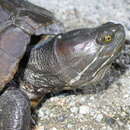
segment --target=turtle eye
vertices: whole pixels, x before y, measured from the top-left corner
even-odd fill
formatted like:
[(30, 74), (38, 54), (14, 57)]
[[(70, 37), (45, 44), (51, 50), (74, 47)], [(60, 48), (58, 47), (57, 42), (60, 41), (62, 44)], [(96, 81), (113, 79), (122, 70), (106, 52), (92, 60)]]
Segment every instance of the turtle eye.
[(112, 35), (105, 35), (102, 40), (103, 40), (104, 43), (108, 43), (112, 41)]
[(96, 38), (97, 43), (102, 45), (111, 43), (114, 39), (114, 33), (110, 32), (109, 33), (107, 32), (103, 33), (102, 35), (102, 33), (98, 35), (97, 40)]

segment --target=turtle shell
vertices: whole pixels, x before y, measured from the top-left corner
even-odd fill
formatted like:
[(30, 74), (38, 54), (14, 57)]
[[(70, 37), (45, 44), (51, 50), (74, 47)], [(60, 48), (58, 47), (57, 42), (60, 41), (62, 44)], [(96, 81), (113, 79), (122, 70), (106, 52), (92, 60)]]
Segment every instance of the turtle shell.
[[(26, 1), (22, 1), (22, 3), (20, 4), (21, 1), (17, 0), (0, 0), (0, 88), (2, 89), (5, 85), (7, 83), (12, 79), (17, 70), (18, 66), (18, 65), (26, 50), (26, 48), (30, 40), (31, 35), (36, 34), (37, 31), (39, 35), (43, 33), (46, 34), (48, 33), (44, 31), (44, 26), (48, 26), (48, 24), (53, 24), (55, 21), (53, 16), (51, 12), (28, 3)], [(42, 31), (38, 29), (42, 28), (43, 27)]]
[(0, 87), (3, 87), (5, 84), (6, 83), (14, 77), (12, 76), (16, 73), (18, 66), (18, 64), (19, 62), (26, 50), (26, 47), (30, 40), (30, 36), (28, 35), (19, 28), (14, 26), (10, 26), (3, 30), (0, 34)]
[(57, 20), (54, 16), (53, 13), (45, 9), (32, 4), (30, 2), (23, 0), (0, 0), (0, 23), (2, 20), (2, 22), (6, 20), (11, 19), (15, 25), (19, 27), (25, 31), (26, 32), (32, 35), (33, 34), (37, 35), (44, 34), (57, 34), (63, 32), (64, 32), (64, 28), (62, 23)]

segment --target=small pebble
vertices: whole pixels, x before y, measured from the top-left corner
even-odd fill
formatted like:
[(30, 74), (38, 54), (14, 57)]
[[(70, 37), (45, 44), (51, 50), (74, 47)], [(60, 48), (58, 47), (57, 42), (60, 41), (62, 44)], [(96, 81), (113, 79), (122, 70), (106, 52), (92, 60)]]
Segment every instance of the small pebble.
[(78, 108), (77, 107), (73, 107), (69, 109), (71, 110), (70, 111), (73, 113), (78, 113)]
[(44, 127), (45, 126), (39, 126), (34, 129), (35, 130), (45, 130)]
[(102, 118), (103, 120), (103, 115), (102, 114), (98, 114), (96, 117), (96, 121), (101, 122)]
[(58, 129), (54, 127), (50, 130), (56, 130)]
[(72, 124), (68, 124), (67, 126), (68, 128), (72, 128), (74, 126)]
[(80, 106), (79, 111), (80, 114), (86, 114), (90, 112), (89, 109), (89, 107), (84, 105), (82, 106)]

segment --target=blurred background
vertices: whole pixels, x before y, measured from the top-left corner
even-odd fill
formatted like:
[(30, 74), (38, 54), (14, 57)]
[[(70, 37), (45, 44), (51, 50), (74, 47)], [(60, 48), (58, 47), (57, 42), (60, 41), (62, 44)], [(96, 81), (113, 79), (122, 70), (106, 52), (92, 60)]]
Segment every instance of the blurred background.
[(82, 27), (90, 27), (98, 25), (109, 21), (113, 21), (121, 23), (127, 28), (127, 34), (130, 38), (130, 0), (27, 0), (37, 5), (45, 8), (53, 12), (56, 17), (62, 22), (64, 23), (66, 29), (68, 30), (77, 28)]

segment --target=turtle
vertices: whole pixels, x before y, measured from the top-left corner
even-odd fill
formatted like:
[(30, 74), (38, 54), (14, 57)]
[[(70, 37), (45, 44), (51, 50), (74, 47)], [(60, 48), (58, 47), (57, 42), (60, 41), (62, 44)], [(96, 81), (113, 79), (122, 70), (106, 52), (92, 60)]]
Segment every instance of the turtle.
[[(59, 92), (63, 90), (70, 89), (83, 88), (89, 84), (92, 84), (98, 82), (102, 79), (114, 60), (118, 57), (125, 44), (125, 31), (123, 25), (118, 23), (108, 22), (96, 27), (92, 28), (81, 28), (69, 31), (64, 31), (64, 25), (54, 17), (53, 13), (45, 9), (36, 6), (24, 0), (1, 0), (0, 3), (0, 70), (0, 87), (1, 91), (0, 100), (0, 130), (31, 130), (31, 106), (36, 107), (38, 102), (48, 93), (54, 93)], [(40, 39), (32, 42), (33, 37), (39, 37)]]

